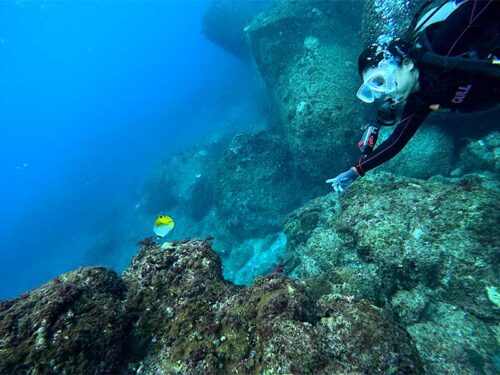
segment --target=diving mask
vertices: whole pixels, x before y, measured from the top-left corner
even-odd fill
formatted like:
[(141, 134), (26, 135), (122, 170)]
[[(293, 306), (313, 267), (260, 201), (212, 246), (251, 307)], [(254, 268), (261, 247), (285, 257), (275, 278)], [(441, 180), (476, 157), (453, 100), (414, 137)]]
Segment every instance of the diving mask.
[(396, 83), (394, 77), (394, 72), (397, 67), (397, 64), (386, 60), (382, 60), (375, 69), (372, 70), (358, 90), (357, 97), (365, 103), (372, 103), (383, 95), (388, 95), (395, 91), (396, 87)]

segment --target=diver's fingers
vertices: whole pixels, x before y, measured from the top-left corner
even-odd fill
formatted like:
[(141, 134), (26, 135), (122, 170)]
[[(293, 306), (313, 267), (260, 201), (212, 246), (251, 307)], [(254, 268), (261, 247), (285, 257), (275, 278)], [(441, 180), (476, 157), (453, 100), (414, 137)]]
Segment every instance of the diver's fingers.
[(340, 184), (339, 186), (339, 191), (342, 192), (344, 191), (344, 189)]
[(333, 178), (331, 179), (326, 180), (326, 183), (330, 184), (331, 183), (335, 180)]

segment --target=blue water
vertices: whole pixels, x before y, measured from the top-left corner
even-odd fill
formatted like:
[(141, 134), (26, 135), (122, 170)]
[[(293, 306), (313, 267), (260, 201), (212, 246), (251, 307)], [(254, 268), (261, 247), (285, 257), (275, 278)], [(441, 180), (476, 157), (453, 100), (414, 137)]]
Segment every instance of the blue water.
[(1, 168), (0, 201), (0, 299), (9, 298), (49, 280), (56, 275), (86, 264), (85, 252), (102, 232), (111, 231), (121, 223), (121, 216), (130, 216), (143, 181), (159, 159), (186, 145), (200, 140), (218, 127), (217, 120), (230, 105), (248, 99), (254, 84), (250, 68), (208, 41), (201, 32), (201, 17), (209, 3), (205, 2), (113, 2), (18, 2), (0, 2), (0, 164)]

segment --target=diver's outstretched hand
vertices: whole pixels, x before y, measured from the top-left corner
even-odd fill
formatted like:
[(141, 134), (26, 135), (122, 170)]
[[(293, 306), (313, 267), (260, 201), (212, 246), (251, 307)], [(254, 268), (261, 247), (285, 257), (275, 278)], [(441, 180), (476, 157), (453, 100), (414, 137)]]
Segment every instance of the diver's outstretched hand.
[(326, 183), (332, 184), (333, 189), (337, 192), (341, 192), (349, 186), (357, 179), (358, 175), (352, 168), (347, 171), (340, 174), (336, 177), (335, 178), (326, 180)]

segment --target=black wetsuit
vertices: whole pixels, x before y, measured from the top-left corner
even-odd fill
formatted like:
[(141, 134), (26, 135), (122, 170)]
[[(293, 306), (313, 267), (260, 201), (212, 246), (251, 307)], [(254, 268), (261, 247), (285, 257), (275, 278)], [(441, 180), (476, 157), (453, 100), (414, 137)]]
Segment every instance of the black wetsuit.
[[(400, 120), (390, 137), (378, 146), (370, 155), (362, 157), (354, 167), (357, 171), (361, 175), (387, 161), (399, 153), (412, 137), (426, 118), (432, 111), (431, 106), (437, 104), (442, 108), (461, 111), (474, 111), (500, 104), (500, 79), (494, 79), (483, 74), (452, 71), (447, 71), (434, 67), (421, 65), (416, 62), (419, 72), (419, 91), (409, 96), (405, 106)], [(434, 53), (445, 56), (459, 56), (474, 49), (478, 58), (486, 58), (486, 54), (494, 52), (496, 57), (500, 58), (500, 14), (500, 1), (477, 1), (469, 0), (458, 8), (444, 21), (437, 24), (431, 25), (422, 32), (421, 38), (425, 38), (428, 48)]]

